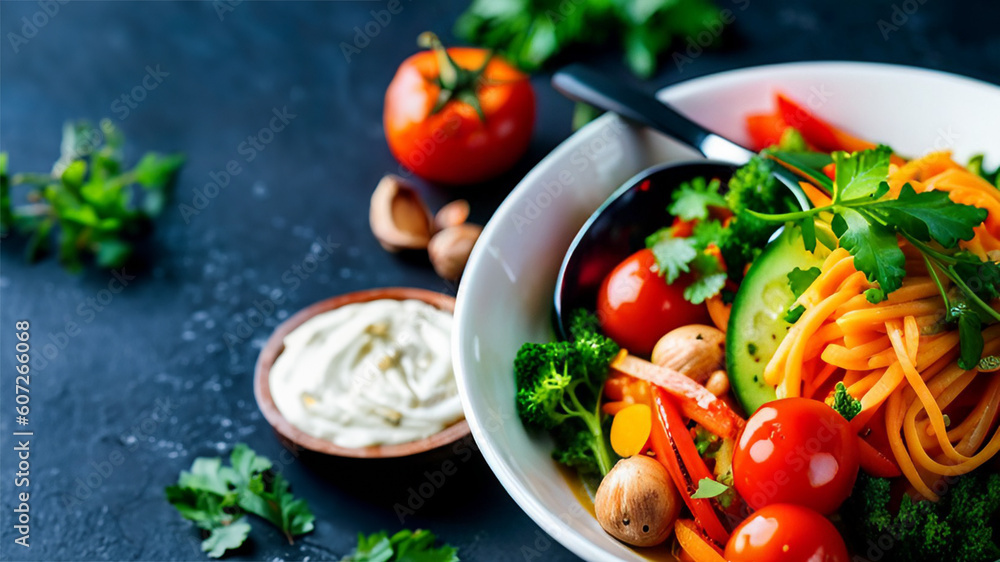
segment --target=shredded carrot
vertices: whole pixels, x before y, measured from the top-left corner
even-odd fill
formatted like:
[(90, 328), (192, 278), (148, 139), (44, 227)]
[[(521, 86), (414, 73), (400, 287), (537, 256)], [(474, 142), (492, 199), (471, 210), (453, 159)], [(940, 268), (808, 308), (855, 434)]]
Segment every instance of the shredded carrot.
[[(777, 388), (778, 396), (814, 396), (834, 381), (843, 381), (850, 394), (861, 400), (862, 410), (850, 423), (860, 433), (875, 423), (884, 424), (892, 459), (915, 492), (931, 500), (938, 499), (932, 488), (941, 478), (974, 470), (1000, 453), (1000, 374), (961, 369), (957, 363), (961, 344), (958, 331), (944, 322), (946, 311), (938, 285), (928, 271), (918, 249), (901, 240), (906, 272), (902, 287), (890, 293), (885, 301), (872, 305), (863, 293), (871, 285), (854, 266), (854, 260), (844, 248), (834, 249), (821, 265), (819, 276), (796, 301), (806, 309), (764, 368), (763, 379)], [(897, 195), (906, 183), (919, 193), (928, 190), (947, 192), (953, 201), (988, 210), (987, 220), (975, 229), (973, 239), (960, 241), (960, 247), (984, 259), (996, 259), (995, 251), (1000, 249), (1000, 191), (956, 162), (945, 151), (908, 162), (894, 159), (890, 166), (889, 191)], [(1000, 323), (984, 328), (985, 356), (1000, 354)], [(824, 201), (814, 186), (802, 186), (815, 205)], [(940, 277), (945, 290), (950, 289), (950, 280)], [(883, 462), (873, 470), (889, 471)]]

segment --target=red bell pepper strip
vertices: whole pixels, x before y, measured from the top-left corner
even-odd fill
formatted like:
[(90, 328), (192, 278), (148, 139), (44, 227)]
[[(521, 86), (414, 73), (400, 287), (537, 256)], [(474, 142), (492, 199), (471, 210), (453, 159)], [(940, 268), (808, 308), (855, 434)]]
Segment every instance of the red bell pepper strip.
[(780, 113), (776, 112), (769, 114), (755, 114), (749, 115), (746, 119), (747, 130), (751, 140), (752, 147), (755, 151), (759, 151), (773, 145), (778, 144), (787, 126)]
[(664, 390), (674, 397), (685, 415), (700, 424), (713, 434), (725, 438), (736, 438), (745, 421), (724, 401), (690, 378), (672, 369), (659, 366), (627, 353), (620, 353), (611, 364), (612, 369), (648, 382)]
[(796, 128), (800, 132), (807, 143), (823, 151), (830, 152), (840, 150), (851, 152), (875, 148), (875, 144), (859, 138), (839, 129), (815, 116), (807, 110), (782, 94), (778, 94), (776, 98), (779, 113), (787, 125)]
[(884, 454), (878, 449), (860, 436), (857, 438), (858, 444), (860, 466), (864, 471), (870, 475), (883, 478), (892, 478), (900, 476), (902, 473), (896, 462)]
[(720, 544), (725, 544), (729, 537), (729, 533), (722, 524), (710, 500), (690, 497), (697, 491), (697, 484), (703, 478), (713, 479), (712, 474), (702, 460), (683, 420), (672, 401), (671, 397), (663, 388), (653, 387), (653, 421), (651, 435), (652, 449), (655, 453), (655, 457), (666, 469), (675, 483), (685, 503), (698, 523), (710, 538)]

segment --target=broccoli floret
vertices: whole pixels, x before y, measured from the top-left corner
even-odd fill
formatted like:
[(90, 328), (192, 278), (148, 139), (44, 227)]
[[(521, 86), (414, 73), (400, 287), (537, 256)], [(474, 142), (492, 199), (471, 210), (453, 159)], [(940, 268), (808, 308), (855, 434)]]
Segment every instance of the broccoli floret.
[(593, 438), (589, 432), (578, 423), (569, 423), (559, 426), (554, 433), (556, 446), (552, 453), (552, 459), (575, 470), (582, 475), (594, 475), (603, 476), (603, 472), (598, 464), (592, 445)]
[(597, 316), (581, 309), (576, 311), (571, 318), (570, 334), (573, 339), (571, 345), (579, 353), (589, 380), (600, 389), (607, 377), (609, 365), (621, 349), (615, 342), (601, 333)]
[(1000, 547), (994, 539), (993, 531), (1000, 513), (1000, 474), (982, 474), (955, 477), (938, 502), (916, 500), (904, 495), (895, 514), (890, 509), (892, 498), (889, 480), (860, 474), (854, 490), (841, 511), (848, 528), (856, 530), (856, 547), (862, 552), (877, 547), (885, 560), (905, 560), (909, 562), (928, 562), (946, 560), (957, 562), (983, 562), (996, 560), (1000, 553)]
[(729, 182), (729, 190), (726, 195), (727, 204), (734, 215), (727, 227), (718, 245), (731, 277), (738, 280), (741, 276), (745, 266), (756, 259), (772, 235), (780, 225), (766, 222), (746, 212), (752, 210), (762, 213), (782, 213), (794, 211), (798, 208), (789, 190), (772, 175), (775, 163), (761, 156), (754, 156), (747, 164), (736, 170)]
[(861, 412), (862, 408), (862, 403), (857, 399), (851, 396), (847, 391), (846, 385), (842, 382), (838, 382), (835, 386), (832, 408), (842, 415), (848, 421), (852, 420), (855, 416)]
[(514, 365), (517, 384), (517, 407), (519, 415), (526, 426), (538, 429), (554, 430), (558, 447), (553, 455), (556, 460), (585, 472), (596, 470), (602, 475), (607, 473), (613, 465), (612, 458), (605, 440), (603, 424), (604, 416), (600, 409), (600, 397), (609, 366), (619, 349), (615, 343), (598, 332), (596, 319), (578, 314), (573, 319), (571, 331), (575, 339), (569, 342), (525, 343), (516, 356)]

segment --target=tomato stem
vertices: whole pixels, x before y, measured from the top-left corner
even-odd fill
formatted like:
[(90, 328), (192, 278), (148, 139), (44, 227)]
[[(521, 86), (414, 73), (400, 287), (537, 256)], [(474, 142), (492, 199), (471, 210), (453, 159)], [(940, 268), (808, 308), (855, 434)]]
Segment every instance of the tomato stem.
[(478, 97), (478, 89), (486, 69), (493, 57), (493, 51), (487, 51), (483, 64), (477, 69), (464, 69), (456, 63), (438, 37), (433, 32), (423, 32), (418, 37), (418, 45), (433, 51), (438, 61), (439, 71), (437, 81), (440, 88), (438, 99), (430, 113), (434, 114), (440, 111), (450, 102), (454, 100), (467, 104), (475, 110), (481, 121), (485, 122), (485, 115)]

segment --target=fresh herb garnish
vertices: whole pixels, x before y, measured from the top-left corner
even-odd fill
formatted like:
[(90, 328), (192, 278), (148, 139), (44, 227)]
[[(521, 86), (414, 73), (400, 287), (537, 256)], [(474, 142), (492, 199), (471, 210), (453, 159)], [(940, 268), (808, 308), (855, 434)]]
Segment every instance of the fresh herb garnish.
[[(937, 283), (947, 311), (946, 321), (958, 324), (962, 349), (958, 365), (965, 370), (974, 368), (983, 349), (982, 324), (1000, 321), (1000, 314), (987, 303), (1000, 295), (1000, 263), (982, 260), (976, 255), (958, 248), (959, 241), (968, 241), (974, 237), (974, 228), (987, 219), (987, 210), (951, 201), (947, 192), (933, 190), (917, 193), (909, 184), (903, 185), (897, 197), (890, 196), (887, 182), (890, 148), (880, 147), (851, 154), (840, 152), (832, 154), (837, 168), (830, 205), (797, 212), (772, 214), (749, 211), (758, 219), (774, 223), (795, 222), (814, 231), (816, 221), (827, 222), (840, 243), (854, 258), (854, 266), (875, 285), (864, 293), (871, 303), (879, 303), (902, 286), (906, 257), (898, 241), (899, 236), (921, 253), (930, 275)], [(954, 283), (958, 294), (950, 298), (940, 279), (942, 275)], [(806, 240), (807, 249), (815, 249), (815, 240)]]
[(708, 478), (702, 478), (698, 483), (696, 491), (691, 497), (695, 499), (703, 499), (714, 498), (719, 496), (730, 490), (730, 487), (715, 480)]
[[(474, 0), (456, 23), (456, 34), (471, 42), (496, 49), (521, 68), (529, 71), (537, 69), (557, 55), (580, 45), (606, 45), (613, 39), (618, 39), (623, 47), (627, 64), (636, 75), (647, 78), (655, 71), (659, 57), (671, 46), (676, 38), (692, 37), (701, 33), (716, 40), (724, 25), (718, 9), (710, 0), (655, 0), (643, 2), (633, 2), (626, 0), (576, 0), (569, 2), (562, 0)], [(679, 52), (674, 55), (676, 64), (683, 67), (691, 58)]]
[[(792, 292), (794, 299), (798, 299), (820, 274), (821, 270), (817, 267), (813, 267), (805, 270), (795, 267), (788, 275), (790, 289)], [(791, 306), (784, 316), (785, 321), (791, 324), (796, 322), (806, 310), (803, 304), (797, 304), (793, 302), (793, 306)]]
[(654, 253), (660, 273), (671, 284), (684, 274), (692, 273), (691, 282), (685, 289), (684, 298), (697, 305), (723, 291), (728, 279), (739, 280), (746, 265), (755, 259), (779, 226), (759, 219), (746, 210), (765, 208), (780, 213), (798, 208), (789, 192), (772, 174), (775, 164), (758, 155), (735, 172), (728, 184), (728, 190), (723, 196), (720, 180), (699, 178), (681, 184), (673, 193), (673, 201), (667, 211), (687, 224), (683, 232), (677, 227), (663, 228), (646, 238), (646, 246)]
[(419, 529), (414, 531), (408, 530), (401, 530), (390, 537), (386, 531), (378, 532), (368, 536), (359, 533), (357, 546), (353, 552), (342, 558), (340, 562), (459, 562), (456, 548), (446, 544), (439, 547), (433, 547), (436, 540), (435, 535), (429, 531)]
[(972, 172), (979, 175), (992, 185), (1000, 189), (1000, 166), (999, 166), (991, 172), (984, 167), (984, 155), (980, 154), (972, 157), (966, 167)]
[(196, 458), (190, 470), (181, 472), (178, 483), (165, 489), (167, 499), (184, 518), (192, 521), (207, 534), (202, 543), (202, 548), (210, 557), (218, 558), (227, 551), (240, 547), (249, 535), (250, 526), (243, 518), (248, 511), (270, 522), (283, 532), (291, 544), (294, 536), (310, 532), (313, 528), (314, 517), (304, 499), (295, 499), (290, 492), (287, 480), (279, 473), (272, 471), (272, 461), (258, 455), (246, 445), (241, 443), (235, 446), (230, 456), (230, 466), (223, 466), (221, 458)]
[[(60, 157), (50, 173), (19, 173), (8, 177), (7, 154), (0, 154), (0, 230), (4, 234), (14, 230), (28, 237), (26, 254), (29, 261), (35, 261), (49, 250), (53, 237), (57, 242), (59, 261), (71, 271), (79, 270), (87, 257), (92, 256), (100, 267), (115, 268), (124, 265), (132, 254), (135, 242), (150, 229), (152, 219), (161, 212), (165, 204), (169, 185), (184, 160), (183, 156), (146, 153), (132, 169), (124, 169), (122, 149), (125, 139), (110, 120), (104, 119), (97, 128), (86, 122), (68, 123), (64, 126)], [(25, 204), (13, 206), (11, 190), (19, 186), (27, 187)], [(141, 193), (139, 202), (133, 199)]]

